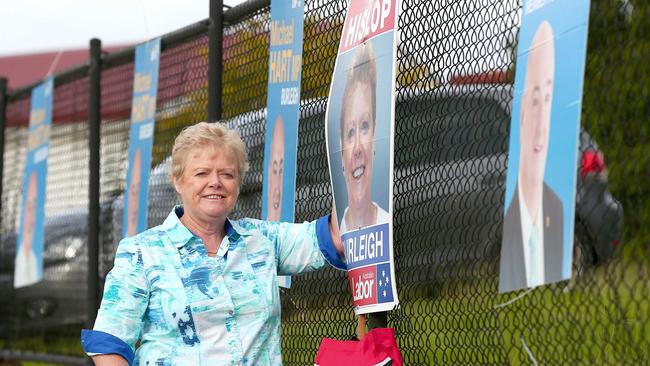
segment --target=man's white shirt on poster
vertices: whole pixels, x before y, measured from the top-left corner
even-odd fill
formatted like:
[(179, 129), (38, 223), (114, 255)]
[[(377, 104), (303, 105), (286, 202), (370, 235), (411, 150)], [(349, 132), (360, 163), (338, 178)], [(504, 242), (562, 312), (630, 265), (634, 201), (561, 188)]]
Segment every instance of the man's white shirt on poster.
[[(544, 283), (544, 246), (543, 223), (543, 204), (541, 201), (537, 214), (537, 223), (532, 222), (520, 187), (517, 194), (520, 206), (522, 241), (526, 272), (526, 281), (529, 287), (539, 286)], [(532, 239), (535, 243), (534, 247), (530, 245)]]

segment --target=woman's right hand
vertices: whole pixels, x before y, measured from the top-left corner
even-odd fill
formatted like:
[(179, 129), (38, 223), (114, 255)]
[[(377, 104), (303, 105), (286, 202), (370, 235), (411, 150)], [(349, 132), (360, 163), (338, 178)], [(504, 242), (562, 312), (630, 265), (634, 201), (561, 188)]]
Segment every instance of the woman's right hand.
[(329, 226), (331, 238), (337, 252), (342, 259), (345, 260), (344, 249), (343, 244), (341, 240), (341, 237), (339, 228), (335, 205), (333, 205), (332, 211), (329, 223)]
[(128, 362), (121, 356), (114, 354), (107, 354), (105, 355), (97, 355), (91, 357), (93, 361), (96, 366), (129, 366)]

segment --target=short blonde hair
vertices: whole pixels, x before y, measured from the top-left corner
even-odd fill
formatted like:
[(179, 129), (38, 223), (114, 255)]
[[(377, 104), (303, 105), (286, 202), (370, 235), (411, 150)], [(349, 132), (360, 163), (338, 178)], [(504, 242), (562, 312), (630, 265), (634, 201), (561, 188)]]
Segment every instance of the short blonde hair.
[(221, 123), (200, 122), (194, 125), (190, 126), (183, 129), (176, 138), (174, 144), (172, 151), (171, 179), (179, 179), (183, 176), (189, 152), (193, 150), (203, 148), (224, 149), (234, 155), (237, 161), (238, 173), (238, 178), (240, 187), (249, 168), (246, 145), (241, 138), (238, 131), (227, 127)]
[(349, 105), (351, 99), (353, 90), (357, 88), (357, 84), (367, 85), (370, 90), (371, 110), (372, 114), (371, 119), (373, 130), (376, 122), (376, 87), (377, 77), (375, 55), (372, 43), (367, 42), (358, 46), (354, 53), (351, 65), (346, 78), (342, 100), (342, 104), (340, 116), (340, 136), (342, 141), (344, 137), (344, 118), (348, 108), (354, 108)]

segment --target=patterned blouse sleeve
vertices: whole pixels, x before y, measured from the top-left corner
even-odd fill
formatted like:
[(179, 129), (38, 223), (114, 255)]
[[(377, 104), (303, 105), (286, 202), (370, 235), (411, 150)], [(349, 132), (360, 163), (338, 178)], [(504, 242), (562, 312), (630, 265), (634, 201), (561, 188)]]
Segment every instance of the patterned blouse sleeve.
[(141, 245), (138, 245), (142, 236), (123, 239), (120, 243), (115, 257), (114, 266), (107, 276), (102, 302), (92, 331), (83, 331), (82, 336), (82, 342), (84, 349), (89, 355), (106, 354), (120, 354), (131, 363), (135, 345), (141, 334), (143, 323), (143, 316), (147, 308), (149, 299), (149, 290), (144, 265)]
[(299, 273), (316, 269), (322, 267), (326, 261), (335, 268), (345, 270), (346, 268), (345, 264), (340, 258), (331, 239), (329, 229), (329, 215), (322, 217), (315, 221), (299, 224), (283, 223), (277, 224), (277, 232), (275, 238), (276, 251), (278, 260), (278, 268), (280, 274), (290, 274)]

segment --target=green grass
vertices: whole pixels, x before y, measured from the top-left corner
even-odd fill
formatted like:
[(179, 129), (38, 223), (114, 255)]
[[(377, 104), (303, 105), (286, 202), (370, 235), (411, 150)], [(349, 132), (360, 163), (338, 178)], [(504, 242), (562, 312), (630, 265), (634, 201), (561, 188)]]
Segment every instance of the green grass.
[(473, 283), (447, 284), (437, 297), (405, 299), (397, 313), (399, 323), (394, 324), (404, 335), (399, 338), (406, 363), (443, 364), (496, 364), (529, 365), (532, 361), (526, 346), (539, 364), (570, 364), (574, 365), (609, 364), (637, 364), (649, 358), (650, 340), (650, 268), (646, 251), (639, 251), (636, 256), (621, 253), (610, 263), (584, 272), (570, 281), (534, 289), (527, 293), (523, 291), (501, 295), (496, 294), (496, 279), (477, 280)]
[[(58, 331), (36, 335), (32, 335), (6, 340), (0, 340), (0, 348), (7, 349), (25, 351), (37, 353), (44, 353), (77, 357), (83, 357), (85, 356), (80, 343), (80, 329), (72, 328), (67, 328), (62, 332)], [(22, 366), (54, 366), (59, 364), (26, 361), (22, 361)]]

